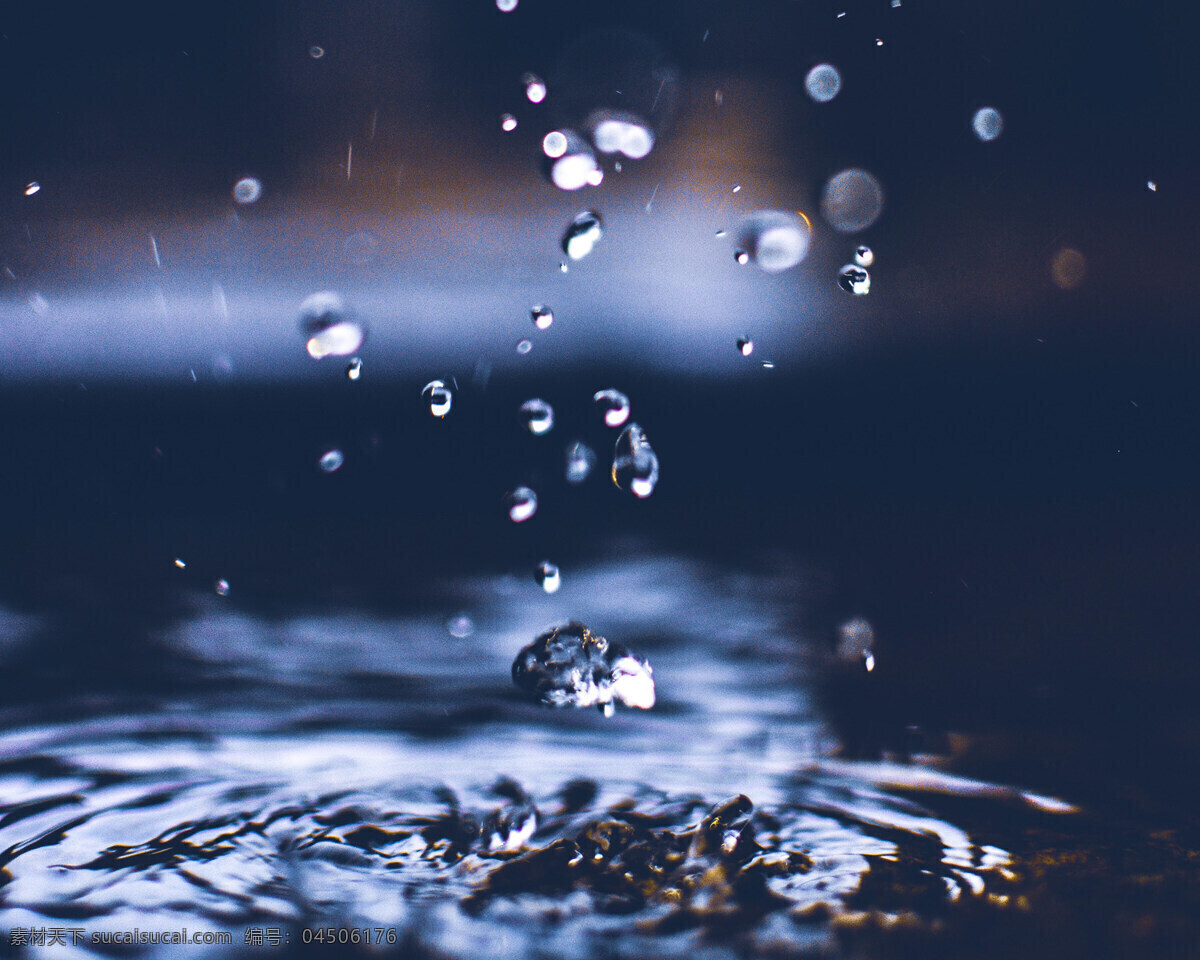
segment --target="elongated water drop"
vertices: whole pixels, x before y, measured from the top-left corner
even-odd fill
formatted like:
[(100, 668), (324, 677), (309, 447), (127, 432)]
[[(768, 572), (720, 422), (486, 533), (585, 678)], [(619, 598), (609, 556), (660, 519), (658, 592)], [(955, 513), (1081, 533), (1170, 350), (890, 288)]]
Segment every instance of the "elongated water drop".
[(643, 431), (635, 422), (625, 428), (616, 442), (611, 473), (614, 484), (624, 490), (628, 490), (641, 499), (648, 497), (654, 490), (659, 478), (659, 466), (658, 459)]
[(575, 216), (565, 231), (561, 241), (562, 250), (571, 260), (579, 260), (589, 255), (603, 236), (603, 225), (600, 215), (592, 210), (586, 210)]
[(535, 578), (538, 583), (547, 594), (555, 593), (561, 585), (560, 569), (554, 564), (548, 561), (541, 561), (535, 569)]
[(509, 518), (516, 523), (524, 522), (533, 516), (537, 512), (538, 502), (536, 494), (531, 488), (522, 486), (516, 488), (506, 495), (505, 502)]

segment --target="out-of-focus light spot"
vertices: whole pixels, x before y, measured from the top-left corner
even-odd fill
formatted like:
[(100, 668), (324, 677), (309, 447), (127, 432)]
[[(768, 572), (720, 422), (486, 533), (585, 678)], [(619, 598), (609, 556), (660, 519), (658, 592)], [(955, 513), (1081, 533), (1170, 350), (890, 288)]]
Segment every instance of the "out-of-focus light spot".
[(551, 168), (551, 180), (560, 190), (573, 191), (591, 184), (595, 173), (598, 168), (594, 157), (589, 153), (580, 152), (565, 155), (556, 160)]
[(738, 339), (736, 343), (740, 355), (744, 357), (748, 357), (752, 354), (754, 347), (753, 341), (747, 337), (743, 337)]
[(735, 261), (740, 265), (746, 265), (749, 261), (750, 257), (747, 251), (739, 249), (740, 250), (735, 251)]
[(883, 191), (877, 179), (866, 171), (858, 168), (849, 168), (838, 173), (827, 182), (823, 191), (821, 205), (822, 214), (827, 222), (838, 231), (848, 233), (858, 232), (872, 225), (881, 215), (884, 203)]
[(356, 323), (349, 321), (344, 321), (333, 324), (310, 337), (306, 343), (306, 350), (313, 359), (321, 359), (327, 356), (346, 356), (354, 353), (361, 347), (364, 337), (362, 328)]
[(522, 78), (522, 83), (525, 90), (525, 94), (529, 102), (536, 104), (543, 102), (547, 94), (547, 89), (545, 83), (537, 75), (530, 73), (525, 73)]
[(603, 181), (603, 170), (597, 167), (591, 171), (588, 176), (588, 185), (593, 186), (599, 186)]
[(186, 562), (181, 558), (176, 557), (174, 561), (175, 568), (182, 569), (186, 568)]
[(877, 47), (881, 47), (885, 44), (882, 38), (877, 38), (875, 42), (875, 43)]
[(224, 597), (228, 595), (230, 591), (230, 585), (227, 579), (222, 578), (215, 581), (214, 586), (214, 590), (218, 596)]
[(319, 45), (312, 45), (309, 50), (309, 54), (312, 59), (320, 59), (325, 55), (325, 51), (323, 47)]
[[(740, 254), (745, 253), (748, 259), (765, 272), (774, 273), (789, 269), (802, 261), (808, 253), (810, 242), (810, 230), (805, 223), (789, 213), (781, 211), (757, 211), (744, 220), (739, 229)], [(739, 255), (737, 259), (739, 263), (747, 262)]]
[(989, 142), (998, 138), (1003, 130), (1004, 122), (1001, 113), (993, 107), (983, 107), (974, 114), (972, 121), (972, 127), (977, 138), (984, 142)]
[(1152, 180), (1148, 180), (1146, 184), (1148, 190), (1152, 192), (1157, 192), (1157, 183)]
[(764, 360), (761, 365), (763, 370), (772, 370), (776, 368), (774, 362), (768, 360)]
[(318, 461), (318, 466), (321, 471), (325, 473), (332, 473), (340, 469), (344, 462), (344, 455), (340, 449), (331, 449), (322, 455)]
[(235, 183), (232, 193), (235, 201), (240, 204), (245, 205), (254, 203), (261, 197), (263, 190), (261, 182), (256, 178), (247, 176), (240, 179)]
[(531, 352), (533, 345), (529, 339), (521, 339), (516, 345), (515, 350), (520, 355), (526, 355)]
[(43, 295), (39, 293), (33, 293), (28, 299), (29, 306), (35, 314), (41, 316), (49, 312), (50, 307), (49, 303)]
[(474, 631), (474, 624), (470, 617), (462, 614), (451, 619), (447, 624), (447, 629), (451, 636), (461, 639), (471, 635)]
[(822, 63), (812, 68), (805, 77), (805, 86), (808, 94), (815, 102), (824, 103), (833, 99), (840, 91), (842, 83), (840, 73), (832, 64)]
[(568, 146), (568, 140), (566, 135), (562, 131), (555, 130), (546, 134), (542, 142), (542, 148), (545, 155), (553, 159), (557, 159), (565, 154)]
[(589, 119), (587, 125), (592, 131), (592, 141), (598, 151), (607, 154), (620, 153), (631, 159), (641, 159), (648, 155), (653, 148), (655, 140), (652, 130), (634, 114), (618, 113), (611, 111), (603, 111), (593, 114)]
[(501, 127), (504, 132), (511, 132), (517, 129), (518, 122), (515, 116), (510, 113), (506, 113), (501, 115)]
[(496, 0), (495, 6), (500, 12), (507, 13), (515, 11), (518, 6), (518, 0)]
[(24, 196), (32, 196), (40, 191), (40, 185), (37, 181), (33, 181), (28, 183), (24, 190)]
[(864, 666), (867, 672), (873, 672), (875, 665), (875, 658), (873, 654), (867, 653), (864, 658)]
[(1072, 290), (1079, 286), (1085, 278), (1087, 267), (1086, 257), (1079, 251), (1072, 248), (1065, 248), (1058, 251), (1054, 256), (1051, 266), (1052, 279), (1056, 286), (1064, 290)]

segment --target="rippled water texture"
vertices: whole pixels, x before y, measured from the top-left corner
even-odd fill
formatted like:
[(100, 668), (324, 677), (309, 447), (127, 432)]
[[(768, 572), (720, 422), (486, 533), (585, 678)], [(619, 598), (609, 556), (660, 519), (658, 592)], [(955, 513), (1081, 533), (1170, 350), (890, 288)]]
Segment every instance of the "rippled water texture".
[[(552, 598), (534, 584), (501, 577), (453, 583), (437, 615), (378, 618), (355, 608), (276, 618), (250, 614), (215, 596), (195, 597), (194, 615), (147, 642), (170, 651), (158, 695), (133, 710), (119, 692), (96, 696), (70, 721), (10, 723), (0, 742), (0, 929), (230, 931), (233, 946), (188, 948), (191, 955), (272, 949), (244, 945), (259, 929), (276, 930), (292, 952), (319, 926), (394, 929), (397, 943), (370, 948), (441, 957), (734, 957), (823, 953), (962, 926), (985, 930), (1037, 912), (1055, 893), (1053, 866), (1084, 846), (1098, 859), (1089, 819), (1069, 802), (941, 773), (928, 766), (837, 760), (837, 742), (812, 705), (823, 656), (795, 634), (795, 600), (807, 587), (799, 572), (750, 577), (660, 556), (576, 571)], [(654, 666), (660, 701), (653, 711), (552, 711), (524, 701), (507, 683), (512, 657), (540, 630), (571, 614), (636, 647)], [(19, 637), (22, 622), (10, 617), (7, 634)]]

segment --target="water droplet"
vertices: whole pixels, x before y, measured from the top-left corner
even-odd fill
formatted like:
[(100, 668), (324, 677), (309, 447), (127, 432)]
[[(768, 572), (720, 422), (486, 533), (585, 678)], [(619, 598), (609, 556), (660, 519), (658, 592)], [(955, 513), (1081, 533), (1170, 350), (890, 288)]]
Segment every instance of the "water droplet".
[(749, 252), (739, 249), (735, 251), (735, 261), (740, 265), (745, 265), (749, 263), (750, 257)]
[(515, 350), (520, 355), (525, 355), (529, 354), (533, 346), (532, 341), (528, 339), (521, 339), (516, 345)]
[(868, 267), (872, 265), (874, 260), (874, 255), (872, 249), (868, 246), (864, 245), (860, 245), (855, 248), (854, 260), (857, 265), (863, 267)]
[(891, 0), (891, 4), (890, 4), (892, 8), (899, 8), (901, 5), (901, 0)]
[(822, 63), (812, 68), (805, 77), (805, 86), (808, 94), (815, 102), (822, 103), (830, 101), (839, 93), (842, 83), (840, 73), (832, 64)]
[(314, 45), (310, 47), (309, 52), (310, 57), (314, 59), (319, 59), (323, 57), (325, 53), (325, 51), (323, 47), (319, 45)]
[(1055, 285), (1064, 290), (1070, 290), (1079, 286), (1083, 281), (1086, 274), (1087, 264), (1086, 258), (1080, 251), (1070, 248), (1065, 248), (1058, 251), (1054, 257), (1051, 266), (1052, 278)]
[(612, 643), (588, 630), (583, 624), (574, 621), (544, 633), (519, 652), (512, 665), (512, 676), (514, 684), (545, 705), (556, 707), (597, 707), (607, 716), (612, 716), (614, 700), (641, 709), (653, 708), (656, 699), (652, 668), (644, 658), (633, 653), (621, 644)]
[(526, 521), (536, 513), (538, 504), (536, 493), (531, 488), (520, 486), (506, 496), (505, 501), (509, 517), (514, 522), (518, 523)]
[(1157, 192), (1157, 183), (1152, 180), (1148, 180), (1146, 184), (1148, 190), (1152, 192)]
[(743, 357), (747, 357), (752, 354), (754, 347), (753, 341), (748, 338), (744, 337), (737, 340), (737, 348), (739, 352)]
[(503, 132), (511, 132), (517, 129), (518, 125), (517, 117), (510, 113), (505, 113), (501, 115), (501, 127)]
[(881, 47), (885, 44), (884, 43), (883, 39), (879, 38), (877, 38), (875, 42), (875, 43), (877, 47)]
[(539, 303), (531, 309), (530, 314), (532, 320), (536, 328), (540, 330), (548, 329), (553, 324), (554, 318), (553, 311), (548, 307)]
[(535, 569), (535, 578), (538, 583), (547, 594), (554, 594), (561, 585), (560, 569), (554, 564), (548, 561), (541, 561)]
[(308, 339), (306, 345), (309, 355), (318, 360), (326, 356), (347, 356), (357, 352), (365, 339), (365, 332), (359, 324), (348, 318), (348, 313), (340, 296), (330, 291), (321, 291), (306, 298), (300, 305), (300, 327)]
[(422, 397), (426, 402), (432, 415), (440, 418), (445, 417), (451, 410), (453, 398), (452, 390), (443, 380), (435, 379), (426, 384), (422, 390)]
[(214, 583), (214, 589), (217, 595), (224, 597), (228, 595), (230, 590), (230, 583), (225, 579), (221, 578), (216, 580)]
[(646, 498), (652, 493), (659, 479), (659, 466), (658, 459), (640, 427), (635, 423), (631, 423), (624, 429), (616, 442), (611, 474), (614, 484), (623, 490), (627, 489), (639, 498)]
[(32, 196), (41, 190), (40, 183), (36, 181), (29, 182), (24, 190), (24, 196)]
[(557, 129), (546, 134), (542, 142), (543, 153), (548, 157), (554, 159), (561, 157), (566, 153), (568, 145), (567, 135)]
[(878, 180), (866, 171), (858, 168), (848, 168), (831, 177), (824, 187), (821, 204), (822, 214), (828, 223), (837, 231), (849, 233), (858, 232), (872, 225), (880, 217), (884, 201), (883, 192)]
[(618, 427), (625, 423), (630, 413), (630, 403), (628, 397), (616, 389), (610, 388), (598, 391), (594, 394), (593, 401), (600, 410), (606, 425), (610, 427)]
[(447, 624), (447, 629), (451, 636), (461, 639), (471, 635), (474, 631), (474, 624), (470, 617), (465, 615), (459, 615), (450, 619)]
[(348, 364), (346, 370), (346, 375), (349, 380), (354, 381), (358, 381), (361, 377), (363, 369), (363, 361), (359, 358), (355, 357)]
[(536, 75), (532, 73), (527, 73), (523, 75), (521, 82), (524, 86), (526, 98), (533, 104), (541, 103), (545, 99), (547, 91), (545, 83)]
[(655, 141), (654, 133), (642, 119), (632, 112), (605, 109), (595, 111), (586, 119), (585, 128), (591, 131), (591, 137), (596, 149), (605, 154), (621, 154), (630, 159), (642, 159), (652, 151)]
[(1001, 135), (1004, 123), (1001, 113), (993, 107), (985, 107), (978, 110), (974, 115), (972, 121), (972, 127), (978, 139), (984, 142), (993, 141)]
[(240, 179), (235, 183), (232, 191), (233, 199), (239, 204), (246, 205), (254, 203), (261, 197), (263, 190), (261, 182), (256, 178), (248, 176)]
[(178, 569), (182, 569), (186, 568), (186, 562), (181, 558), (178, 557), (174, 559), (174, 564)]
[(340, 469), (344, 462), (344, 455), (341, 450), (335, 448), (328, 451), (319, 458), (318, 465), (320, 470), (325, 473), (332, 473)]
[(495, 0), (496, 7), (500, 12), (507, 13), (515, 11), (518, 6), (518, 0)]
[(525, 402), (520, 406), (518, 414), (519, 420), (533, 435), (543, 435), (552, 429), (554, 422), (554, 415), (551, 405), (540, 399), (535, 398)]
[(875, 644), (875, 637), (872, 625), (860, 616), (841, 624), (838, 628), (838, 638), (836, 650), (836, 656), (845, 663), (852, 665), (861, 663), (864, 669), (869, 672), (874, 669), (875, 659), (873, 651)]
[(853, 264), (847, 264), (840, 269), (838, 277), (838, 285), (845, 291), (857, 295), (864, 295), (870, 292), (870, 277), (867, 270)]
[(811, 232), (808, 224), (797, 216), (780, 211), (757, 211), (746, 218), (739, 227), (739, 247), (737, 261), (742, 264), (751, 261), (765, 272), (774, 273), (789, 269), (802, 261), (809, 251)]
[(764, 360), (761, 365), (764, 370), (772, 370), (776, 368), (774, 362), (768, 360)]
[(565, 231), (561, 241), (561, 248), (571, 260), (579, 260), (590, 254), (603, 235), (603, 224), (600, 216), (595, 210), (586, 210), (576, 215)]
[(577, 484), (584, 482), (590, 474), (596, 462), (596, 456), (593, 450), (584, 443), (576, 441), (568, 446), (566, 452), (566, 470), (565, 475), (568, 483)]

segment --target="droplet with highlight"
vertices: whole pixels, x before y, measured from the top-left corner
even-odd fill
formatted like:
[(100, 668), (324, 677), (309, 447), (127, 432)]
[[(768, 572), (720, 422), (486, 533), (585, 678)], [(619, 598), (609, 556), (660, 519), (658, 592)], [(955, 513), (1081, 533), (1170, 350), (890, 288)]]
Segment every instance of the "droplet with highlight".
[(520, 355), (526, 355), (531, 352), (533, 345), (531, 340), (527, 339), (522, 339), (516, 344), (515, 349), (516, 353)]
[(539, 303), (533, 307), (530, 312), (531, 319), (538, 330), (546, 330), (554, 323), (554, 315), (552, 310), (548, 307)]
[(640, 427), (635, 423), (631, 423), (622, 432), (615, 445), (611, 475), (614, 484), (623, 490), (628, 490), (641, 499), (648, 497), (654, 490), (659, 479), (659, 464), (658, 459)]
[(591, 137), (596, 149), (605, 154), (621, 154), (630, 159), (642, 159), (652, 151), (655, 141), (651, 127), (633, 112), (605, 109), (593, 112), (588, 118), (584, 126), (591, 131)]
[(563, 234), (561, 245), (563, 251), (571, 260), (579, 260), (589, 255), (603, 236), (603, 224), (600, 216), (595, 210), (586, 210), (576, 215)]
[(513, 12), (517, 9), (519, 0), (495, 0), (496, 7), (500, 12), (507, 13)]
[(311, 357), (318, 359), (328, 356), (347, 356), (357, 352), (365, 339), (365, 332), (361, 325), (349, 318), (346, 308), (340, 296), (330, 291), (321, 291), (306, 298), (300, 305), (300, 326), (307, 338), (306, 348)]
[(517, 118), (511, 113), (505, 113), (501, 115), (501, 129), (505, 132), (511, 132), (517, 129), (518, 125)]
[(574, 191), (590, 185), (598, 185), (602, 180), (603, 174), (589, 144), (573, 130), (564, 129), (550, 132), (542, 143), (545, 156), (545, 173), (555, 186), (566, 191)]
[(547, 594), (555, 594), (561, 585), (561, 576), (558, 566), (548, 561), (541, 561), (535, 569), (535, 578), (537, 582)]
[(753, 341), (746, 337), (738, 338), (736, 345), (741, 356), (746, 357), (750, 356), (752, 354), (754, 347)]
[(426, 402), (431, 414), (436, 417), (443, 418), (450, 412), (453, 400), (453, 391), (442, 379), (435, 379), (426, 384), (422, 390), (422, 397)]
[(628, 396), (615, 389), (609, 388), (598, 391), (594, 394), (593, 401), (602, 414), (605, 424), (610, 427), (618, 427), (626, 422), (630, 414), (630, 402)]
[(355, 357), (348, 364), (345, 372), (348, 379), (352, 381), (357, 381), (361, 378), (363, 369), (363, 362), (361, 358)]
[(774, 273), (789, 269), (802, 261), (809, 251), (811, 232), (807, 223), (795, 215), (781, 211), (766, 210), (753, 213), (744, 220), (739, 228), (739, 247), (737, 259), (740, 264), (751, 261), (765, 272)]
[(325, 473), (332, 473), (341, 468), (344, 462), (344, 455), (341, 450), (336, 448), (328, 451), (319, 458), (318, 465), (320, 470)]
[(857, 265), (863, 267), (868, 267), (872, 265), (874, 261), (874, 253), (870, 247), (865, 245), (860, 245), (855, 248), (854, 260)]
[(838, 173), (827, 182), (823, 191), (821, 203), (822, 215), (833, 228), (841, 232), (850, 233), (862, 231), (877, 221), (882, 212), (884, 201), (883, 191), (877, 179), (866, 171), (858, 168), (849, 168)]
[(247, 176), (238, 180), (235, 184), (232, 191), (233, 199), (239, 204), (244, 205), (253, 204), (261, 197), (263, 190), (261, 182), (255, 177)]
[(596, 456), (593, 450), (584, 443), (576, 441), (568, 446), (566, 453), (566, 468), (565, 475), (567, 482), (574, 485), (584, 482), (590, 474), (596, 462)]
[(740, 265), (744, 265), (748, 264), (750, 260), (750, 256), (748, 252), (741, 249), (735, 250), (735, 261)]
[(24, 189), (24, 196), (33, 196), (41, 190), (40, 183), (36, 181), (29, 182)]
[(230, 585), (228, 580), (222, 578), (216, 580), (214, 583), (214, 589), (217, 595), (223, 597), (227, 596), (230, 591)]
[(554, 414), (551, 405), (543, 400), (534, 398), (523, 403), (519, 409), (518, 414), (519, 421), (534, 435), (544, 435), (552, 429), (554, 422)]
[(984, 142), (989, 142), (998, 138), (1003, 130), (1004, 122), (1001, 113), (993, 107), (983, 107), (974, 114), (972, 121), (972, 127), (977, 138)]
[(471, 635), (474, 631), (474, 624), (470, 617), (465, 615), (459, 615), (450, 619), (447, 624), (447, 629), (451, 636), (461, 639)]
[(840, 269), (838, 277), (838, 284), (841, 289), (855, 295), (864, 295), (870, 292), (870, 277), (867, 270), (853, 264), (847, 264)]
[(518, 523), (526, 521), (536, 513), (538, 504), (536, 493), (530, 488), (521, 486), (506, 495), (505, 502), (509, 518), (514, 522)]
[(566, 153), (568, 145), (567, 135), (557, 129), (546, 134), (542, 142), (543, 153), (548, 157), (554, 159), (561, 157)]
[(830, 101), (839, 93), (842, 83), (840, 73), (832, 64), (822, 63), (812, 68), (806, 76), (805, 81), (806, 90), (811, 99), (819, 103), (824, 103)]
[(319, 59), (323, 57), (325, 53), (325, 51), (323, 47), (319, 45), (314, 45), (310, 47), (309, 52), (310, 57), (314, 59)]
[(535, 74), (531, 73), (527, 73), (522, 76), (521, 81), (523, 85), (527, 99), (534, 104), (540, 103), (546, 98), (547, 90), (545, 83)]

